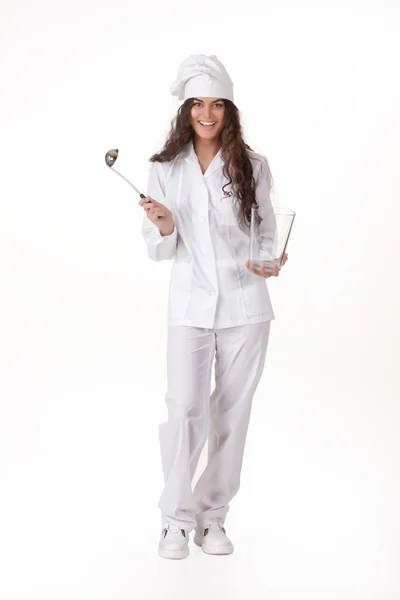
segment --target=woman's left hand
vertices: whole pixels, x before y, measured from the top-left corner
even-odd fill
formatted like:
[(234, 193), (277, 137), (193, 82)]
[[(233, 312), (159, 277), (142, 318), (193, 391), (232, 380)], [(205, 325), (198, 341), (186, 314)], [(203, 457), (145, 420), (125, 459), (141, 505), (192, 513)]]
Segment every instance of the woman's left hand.
[[(277, 266), (275, 265), (272, 273), (265, 270), (265, 266), (263, 265), (262, 265), (260, 270), (256, 270), (251, 262), (248, 260), (247, 262), (246, 260), (246, 265), (247, 269), (253, 273), (262, 277), (267, 278), (273, 276), (279, 276), (279, 270)], [(281, 267), (285, 264), (288, 259), (288, 254), (284, 253), (282, 261)]]

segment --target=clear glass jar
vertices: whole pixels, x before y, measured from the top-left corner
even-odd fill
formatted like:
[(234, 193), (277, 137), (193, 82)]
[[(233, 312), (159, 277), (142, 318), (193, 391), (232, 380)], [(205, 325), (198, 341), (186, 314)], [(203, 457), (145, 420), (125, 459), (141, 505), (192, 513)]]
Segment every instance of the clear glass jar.
[(250, 237), (249, 250), (249, 259), (256, 270), (260, 270), (263, 264), (267, 272), (273, 272), (275, 265), (280, 270), (284, 253), (286, 252), (290, 234), (296, 213), (292, 210), (276, 206), (260, 207), (255, 203), (251, 210)]

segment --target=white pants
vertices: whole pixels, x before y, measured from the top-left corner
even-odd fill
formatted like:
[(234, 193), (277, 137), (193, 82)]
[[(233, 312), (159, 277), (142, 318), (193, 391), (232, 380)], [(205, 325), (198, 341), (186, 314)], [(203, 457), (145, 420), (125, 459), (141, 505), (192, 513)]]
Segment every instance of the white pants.
[[(271, 320), (257, 323), (221, 329), (209, 329), (187, 326), (169, 326), (167, 346), (167, 392), (165, 396), (168, 412), (168, 420), (159, 425), (159, 434), (164, 482), (164, 488), (159, 501), (162, 525), (168, 521), (190, 532), (197, 525), (205, 527), (209, 519), (219, 519), (223, 523), (229, 508), (229, 502), (239, 490), (241, 468), (253, 397), (262, 374), (267, 350)], [(208, 463), (192, 492), (192, 480), (207, 437), (208, 441)], [(215, 388), (210, 397), (212, 365), (215, 353)]]

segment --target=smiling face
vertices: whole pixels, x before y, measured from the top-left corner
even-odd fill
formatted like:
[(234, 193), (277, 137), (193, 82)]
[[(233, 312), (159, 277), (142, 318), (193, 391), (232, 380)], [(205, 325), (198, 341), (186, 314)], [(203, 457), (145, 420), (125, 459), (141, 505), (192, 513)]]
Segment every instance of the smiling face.
[(225, 104), (223, 99), (204, 97), (200, 98), (194, 98), (190, 111), (190, 122), (196, 134), (201, 138), (209, 140), (219, 137), (220, 134), (224, 127), (224, 122)]

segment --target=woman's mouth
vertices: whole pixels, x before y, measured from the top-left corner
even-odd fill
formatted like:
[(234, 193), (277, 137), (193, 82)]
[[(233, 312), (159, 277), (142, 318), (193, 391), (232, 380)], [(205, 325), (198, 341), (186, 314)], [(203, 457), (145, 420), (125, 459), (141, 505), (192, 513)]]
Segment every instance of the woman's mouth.
[(211, 122), (199, 121), (202, 126), (206, 128), (211, 128), (217, 123), (215, 122)]

